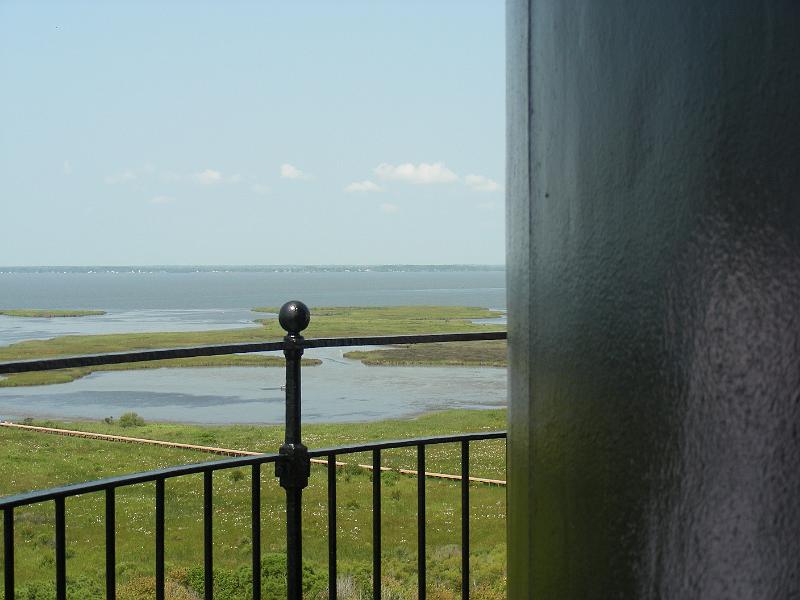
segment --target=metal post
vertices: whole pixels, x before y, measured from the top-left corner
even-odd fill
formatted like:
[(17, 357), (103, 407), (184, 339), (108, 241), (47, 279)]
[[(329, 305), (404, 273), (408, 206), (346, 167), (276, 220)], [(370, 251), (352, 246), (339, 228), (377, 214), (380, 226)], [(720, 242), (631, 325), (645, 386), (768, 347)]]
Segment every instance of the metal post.
[(286, 411), (285, 442), (279, 449), (282, 459), (276, 462), (276, 475), (280, 480), (280, 484), (286, 491), (287, 529), (287, 600), (302, 600), (302, 490), (307, 486), (310, 473), (310, 460), (307, 449), (301, 442), (301, 362), (304, 338), (300, 334), (310, 323), (310, 311), (304, 303), (297, 301), (289, 301), (280, 308), (279, 323), (288, 332), (284, 339), (284, 352), (286, 359)]

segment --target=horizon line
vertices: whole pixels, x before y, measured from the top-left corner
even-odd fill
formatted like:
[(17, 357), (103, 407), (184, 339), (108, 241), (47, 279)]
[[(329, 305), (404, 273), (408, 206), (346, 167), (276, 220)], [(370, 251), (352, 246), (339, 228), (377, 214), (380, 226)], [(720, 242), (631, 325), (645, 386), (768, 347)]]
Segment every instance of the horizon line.
[(0, 269), (62, 268), (86, 268), (99, 267), (104, 268), (125, 267), (172, 268), (195, 267), (256, 267), (260, 268), (269, 267), (286, 268), (309, 267), (321, 268), (328, 267), (383, 267), (392, 266), (415, 267), (458, 267), (462, 266), (475, 267), (506, 267), (505, 263), (165, 263), (161, 264), (123, 263), (117, 264), (97, 263), (95, 264), (47, 264), (25, 265), (0, 265)]

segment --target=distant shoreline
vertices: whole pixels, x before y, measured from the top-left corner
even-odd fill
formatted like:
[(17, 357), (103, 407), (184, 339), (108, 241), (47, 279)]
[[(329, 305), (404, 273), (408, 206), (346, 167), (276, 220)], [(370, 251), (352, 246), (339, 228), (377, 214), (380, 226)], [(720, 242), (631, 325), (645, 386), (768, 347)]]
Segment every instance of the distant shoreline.
[(48, 273), (71, 274), (89, 274), (106, 273), (110, 274), (131, 273), (217, 273), (221, 272), (256, 273), (332, 273), (355, 272), (378, 272), (382, 273), (405, 272), (505, 272), (505, 265), (464, 264), (431, 264), (427, 265), (397, 264), (368, 265), (364, 264), (352, 264), (350, 265), (93, 265), (71, 266), (51, 265), (29, 266), (0, 266), (0, 274), (43, 274)]

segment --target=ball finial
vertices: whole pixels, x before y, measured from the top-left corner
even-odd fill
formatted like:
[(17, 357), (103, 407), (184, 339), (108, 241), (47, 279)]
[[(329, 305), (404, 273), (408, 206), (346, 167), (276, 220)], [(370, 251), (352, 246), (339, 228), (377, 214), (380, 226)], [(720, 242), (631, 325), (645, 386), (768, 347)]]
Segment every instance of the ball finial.
[(280, 309), (278, 318), (281, 327), (291, 335), (296, 335), (306, 329), (310, 321), (310, 311), (306, 305), (300, 301), (293, 300), (285, 303)]

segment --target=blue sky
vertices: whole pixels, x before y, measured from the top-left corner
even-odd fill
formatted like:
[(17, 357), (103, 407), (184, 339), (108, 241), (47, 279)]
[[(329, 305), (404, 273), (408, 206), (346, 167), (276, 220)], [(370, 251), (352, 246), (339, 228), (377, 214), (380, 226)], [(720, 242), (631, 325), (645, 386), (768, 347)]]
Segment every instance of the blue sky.
[(0, 265), (171, 264), (504, 263), (504, 5), (503, 0), (206, 2), (197, 1), (77, 2), (0, 2)]

